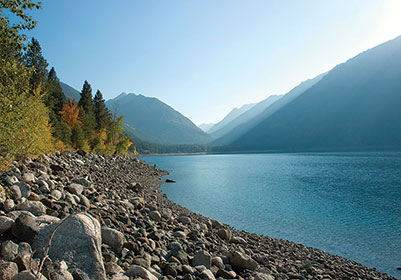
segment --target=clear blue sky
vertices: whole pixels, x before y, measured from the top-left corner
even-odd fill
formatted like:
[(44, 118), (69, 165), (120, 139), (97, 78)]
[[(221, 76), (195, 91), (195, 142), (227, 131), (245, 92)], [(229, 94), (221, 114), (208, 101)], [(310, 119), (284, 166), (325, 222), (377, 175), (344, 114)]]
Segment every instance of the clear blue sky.
[(234, 107), (262, 100), (272, 94), (283, 94), (302, 81), (327, 71), (336, 65), (367, 49), (401, 34), (401, 0), (338, 0), (332, 1), (310, 0), (121, 0), (43, 0), (43, 10), (33, 13), (39, 24), (31, 34), (40, 41), (44, 54), (50, 65), (55, 67), (60, 79), (80, 91), (84, 80), (89, 80), (94, 90), (100, 89), (107, 100), (123, 92), (132, 92), (159, 98), (198, 124), (205, 122), (217, 122)]

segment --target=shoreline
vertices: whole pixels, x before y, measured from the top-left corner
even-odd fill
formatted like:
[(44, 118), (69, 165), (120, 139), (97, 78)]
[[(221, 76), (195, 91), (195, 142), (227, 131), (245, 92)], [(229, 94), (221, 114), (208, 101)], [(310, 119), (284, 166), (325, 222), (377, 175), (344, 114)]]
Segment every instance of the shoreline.
[[(41, 229), (32, 243), (33, 249), (45, 229), (66, 220), (55, 220), (86, 213), (97, 220), (102, 228), (101, 256), (97, 262), (101, 277), (90, 278), (93, 272), (87, 271), (90, 279), (103, 279), (126, 280), (138, 277), (145, 279), (276, 279), (397, 279), (353, 261), (313, 248), (288, 241), (236, 230), (231, 227), (193, 212), (169, 200), (160, 190), (162, 176), (167, 175), (167, 171), (160, 170), (132, 156), (120, 157), (104, 157), (97, 155), (80, 156), (76, 153), (65, 153), (64, 155), (44, 156), (36, 160), (27, 160), (20, 166), (6, 173), (8, 180), (14, 176), (20, 183), (14, 183), (30, 187), (31, 194), (26, 198), (12, 198), (15, 207), (1, 210), (0, 217), (15, 217), (16, 209), (23, 209), (22, 205), (27, 202), (45, 207), (40, 214), (32, 213)], [(68, 273), (75, 274), (77, 268), (83, 271), (86, 267), (64, 253), (57, 259), (58, 255), (50, 250), (52, 260), (65, 261), (68, 267)], [(13, 239), (17, 245), (22, 240), (11, 230), (1, 234), (2, 243)], [(32, 174), (35, 180), (22, 184), (25, 174)], [(54, 220), (45, 225), (42, 221), (44, 214)], [(83, 186), (80, 195), (74, 193), (76, 185)], [(53, 195), (56, 190), (62, 194), (57, 200)], [(44, 190), (43, 181), (48, 183), (49, 190)], [(114, 237), (110, 240), (104, 231)], [(10, 228), (14, 228), (17, 221), (9, 221), (14, 223)], [(28, 207), (26, 211), (34, 211)]]

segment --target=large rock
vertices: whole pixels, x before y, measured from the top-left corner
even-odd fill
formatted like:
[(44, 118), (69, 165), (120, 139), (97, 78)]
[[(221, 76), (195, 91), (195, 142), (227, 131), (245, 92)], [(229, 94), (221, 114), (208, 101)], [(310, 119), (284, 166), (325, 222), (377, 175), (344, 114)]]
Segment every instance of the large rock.
[(157, 280), (157, 277), (155, 276), (146, 269), (140, 266), (136, 265), (132, 265), (126, 273), (128, 276), (133, 277), (140, 277), (145, 280)]
[(101, 230), (102, 242), (105, 244), (110, 245), (114, 252), (119, 252), (122, 248), (125, 242), (124, 234), (114, 229), (103, 227)]
[(17, 205), (17, 209), (20, 210), (31, 212), (33, 215), (38, 216), (42, 215), (46, 213), (46, 207), (39, 201), (26, 201)]
[(5, 216), (0, 216), (0, 234), (2, 234), (10, 230), (14, 222), (13, 219), (10, 218)]
[(258, 266), (257, 262), (247, 255), (237, 251), (233, 251), (229, 256), (230, 263), (234, 269), (239, 270), (249, 269), (250, 270), (255, 270), (259, 267)]
[(0, 253), (4, 260), (12, 260), (17, 256), (18, 252), (18, 245), (13, 242), (14, 241), (8, 240), (1, 244), (1, 249)]
[[(52, 239), (49, 252), (49, 256), (52, 261), (65, 261), (71, 270), (79, 269), (89, 276), (89, 279), (106, 279), (105, 271), (101, 251), (101, 228), (99, 222), (88, 214), (84, 213), (72, 215), (57, 223), (46, 226), (41, 230), (33, 245), (34, 250), (41, 247), (45, 247), (52, 231), (58, 226)], [(43, 250), (39, 250), (39, 257), (43, 254)]]
[(25, 173), (22, 177), (22, 181), (28, 183), (32, 183), (36, 181), (34, 174), (30, 173)]
[(211, 266), (211, 257), (209, 253), (207, 252), (201, 251), (197, 251), (195, 255), (193, 260), (194, 264), (194, 266), (203, 265), (207, 268), (209, 269)]
[(31, 192), (31, 188), (27, 183), (23, 182), (18, 182), (20, 183), (15, 184), (19, 187), (22, 197), (28, 198)]
[(254, 280), (275, 280), (274, 276), (268, 274), (262, 273), (258, 273), (254, 276)]
[(47, 278), (45, 277), (40, 273), (37, 278), (31, 271), (23, 271), (13, 277), (12, 280), (47, 280)]
[(39, 227), (37, 223), (34, 218), (28, 215), (22, 215), (18, 216), (12, 228), (12, 235), (22, 241), (29, 242), (27, 243), (32, 243), (36, 236), (38, 235), (39, 231)]
[(217, 233), (219, 237), (223, 239), (223, 240), (230, 241), (232, 234), (230, 230), (221, 228), (222, 229), (219, 229)]
[(18, 274), (18, 267), (16, 263), (12, 262), (1, 262), (0, 265), (0, 279), (5, 280), (11, 280), (14, 275)]
[(73, 183), (68, 186), (68, 191), (73, 194), (79, 195), (82, 194), (84, 187), (83, 185), (75, 183)]

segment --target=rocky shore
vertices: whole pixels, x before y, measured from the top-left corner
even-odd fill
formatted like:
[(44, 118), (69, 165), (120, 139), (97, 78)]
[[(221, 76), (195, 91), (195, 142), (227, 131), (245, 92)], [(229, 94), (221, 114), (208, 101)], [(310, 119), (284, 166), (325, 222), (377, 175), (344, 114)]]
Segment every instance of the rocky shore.
[(115, 280), (136, 279), (248, 279), (262, 280), (283, 279), (396, 279), (358, 263), (300, 244), (235, 230), (226, 225), (194, 213), (168, 200), (158, 189), (166, 172), (145, 164), (132, 156), (107, 158), (97, 155), (81, 155), (77, 153), (58, 153), (53, 156), (43, 156), (38, 159), (28, 159), (16, 164), (12, 170), (1, 175), (2, 192), (0, 202), (0, 279), (53, 279), (62, 280), (111, 279)]

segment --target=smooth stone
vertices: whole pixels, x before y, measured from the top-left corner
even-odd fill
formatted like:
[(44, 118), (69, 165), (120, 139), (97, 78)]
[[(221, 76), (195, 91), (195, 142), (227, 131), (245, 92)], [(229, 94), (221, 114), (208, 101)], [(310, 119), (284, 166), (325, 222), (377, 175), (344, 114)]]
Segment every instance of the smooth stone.
[(4, 203), (3, 202), (3, 207), (6, 212), (10, 212), (11, 211), (15, 208), (15, 204), (13, 200), (11, 199), (6, 199)]
[(219, 229), (217, 233), (219, 237), (223, 239), (224, 240), (229, 241), (231, 238), (232, 234), (230, 230), (225, 229), (221, 228), (223, 229)]
[(224, 269), (225, 266), (223, 261), (221, 257), (213, 257), (211, 260), (211, 264), (221, 269)]
[(40, 187), (39, 186), (39, 190), (43, 193), (48, 194), (46, 193), (50, 193), (50, 189), (48, 183), (44, 180), (39, 180), (38, 183)]
[(12, 232), (13, 236), (24, 242), (32, 243), (34, 239), (35, 239), (39, 232), (39, 227), (34, 218), (28, 215), (20, 215), (15, 221), (12, 228)]
[(169, 220), (172, 216), (172, 210), (168, 208), (163, 208), (161, 211), (161, 215), (164, 219)]
[(157, 277), (155, 276), (150, 272), (146, 269), (140, 266), (136, 265), (132, 265), (126, 273), (129, 277), (140, 277), (145, 280), (157, 280)]
[[(78, 269), (87, 275), (91, 279), (106, 279), (105, 270), (101, 250), (101, 228), (99, 222), (87, 213), (78, 213), (80, 214), (71, 215), (62, 220), (58, 223), (54, 223), (41, 229), (31, 248), (36, 249), (45, 247), (50, 235), (57, 226), (58, 227), (53, 236), (48, 255), (52, 261), (65, 261), (72, 271)], [(38, 257), (43, 255), (42, 248), (39, 252)], [(75, 277), (73, 272), (74, 279)]]
[(76, 195), (80, 195), (83, 192), (84, 186), (80, 184), (73, 183), (71, 184), (67, 187), (67, 188), (69, 192)]
[(237, 251), (233, 251), (229, 256), (230, 263), (234, 269), (239, 270), (249, 269), (250, 270), (255, 270), (259, 267), (258, 266), (257, 262), (247, 255)]
[(18, 267), (16, 263), (12, 262), (0, 262), (0, 279), (5, 280), (11, 280), (14, 276), (18, 274)]
[(25, 173), (24, 175), (23, 173), (22, 180), (22, 181), (28, 183), (32, 183), (36, 181), (36, 179), (34, 175), (35, 174), (29, 173)]
[(60, 200), (62, 197), (62, 192), (61, 192), (58, 190), (54, 190), (49, 194), (53, 197), (55, 198), (53, 199)]
[(125, 242), (125, 239), (124, 234), (114, 229), (109, 228), (105, 227), (102, 227), (101, 232), (102, 239), (102, 243), (106, 244), (112, 247), (113, 251), (116, 252), (120, 252)]
[(37, 278), (31, 271), (22, 271), (13, 277), (12, 280), (47, 280), (47, 278), (40, 273)]
[(35, 218), (35, 217), (31, 212), (22, 210), (14, 210), (16, 211), (12, 211), (7, 214), (7, 218), (8, 217), (14, 220), (15, 220), (21, 215), (27, 215), (32, 217)]
[(254, 275), (254, 280), (275, 280), (275, 277), (271, 275), (262, 273), (256, 273), (255, 277)]
[(45, 214), (46, 214), (46, 207), (39, 201), (26, 201), (21, 203), (20, 203), (15, 207), (19, 210), (31, 212), (33, 215), (38, 216)]
[(20, 182), (16, 184), (20, 189), (22, 197), (28, 198), (31, 192), (31, 186), (24, 182)]
[(211, 280), (215, 280), (215, 278), (213, 274), (209, 269), (206, 269), (202, 271), (201, 274), (202, 279)]
[(194, 266), (203, 265), (208, 269), (211, 267), (211, 257), (209, 253), (204, 251), (198, 251), (197, 253), (196, 251), (193, 261)]
[(17, 185), (13, 185), (10, 187), (11, 197), (16, 200), (17, 200), (21, 198), (22, 196), (21, 190), (19, 186)]
[(184, 224), (191, 224), (191, 218), (190, 218), (186, 216), (180, 216), (178, 219), (178, 221)]
[(150, 219), (157, 222), (161, 220), (161, 214), (157, 211), (151, 211), (149, 214)]
[(4, 241), (1, 245), (1, 249), (0, 253), (3, 258), (7, 260), (12, 260), (17, 256), (18, 252), (18, 245), (13, 242), (14, 241), (8, 240), (6, 241)]
[(14, 223), (14, 220), (8, 217), (4, 216), (0, 216), (0, 234), (2, 234), (9, 231)]

